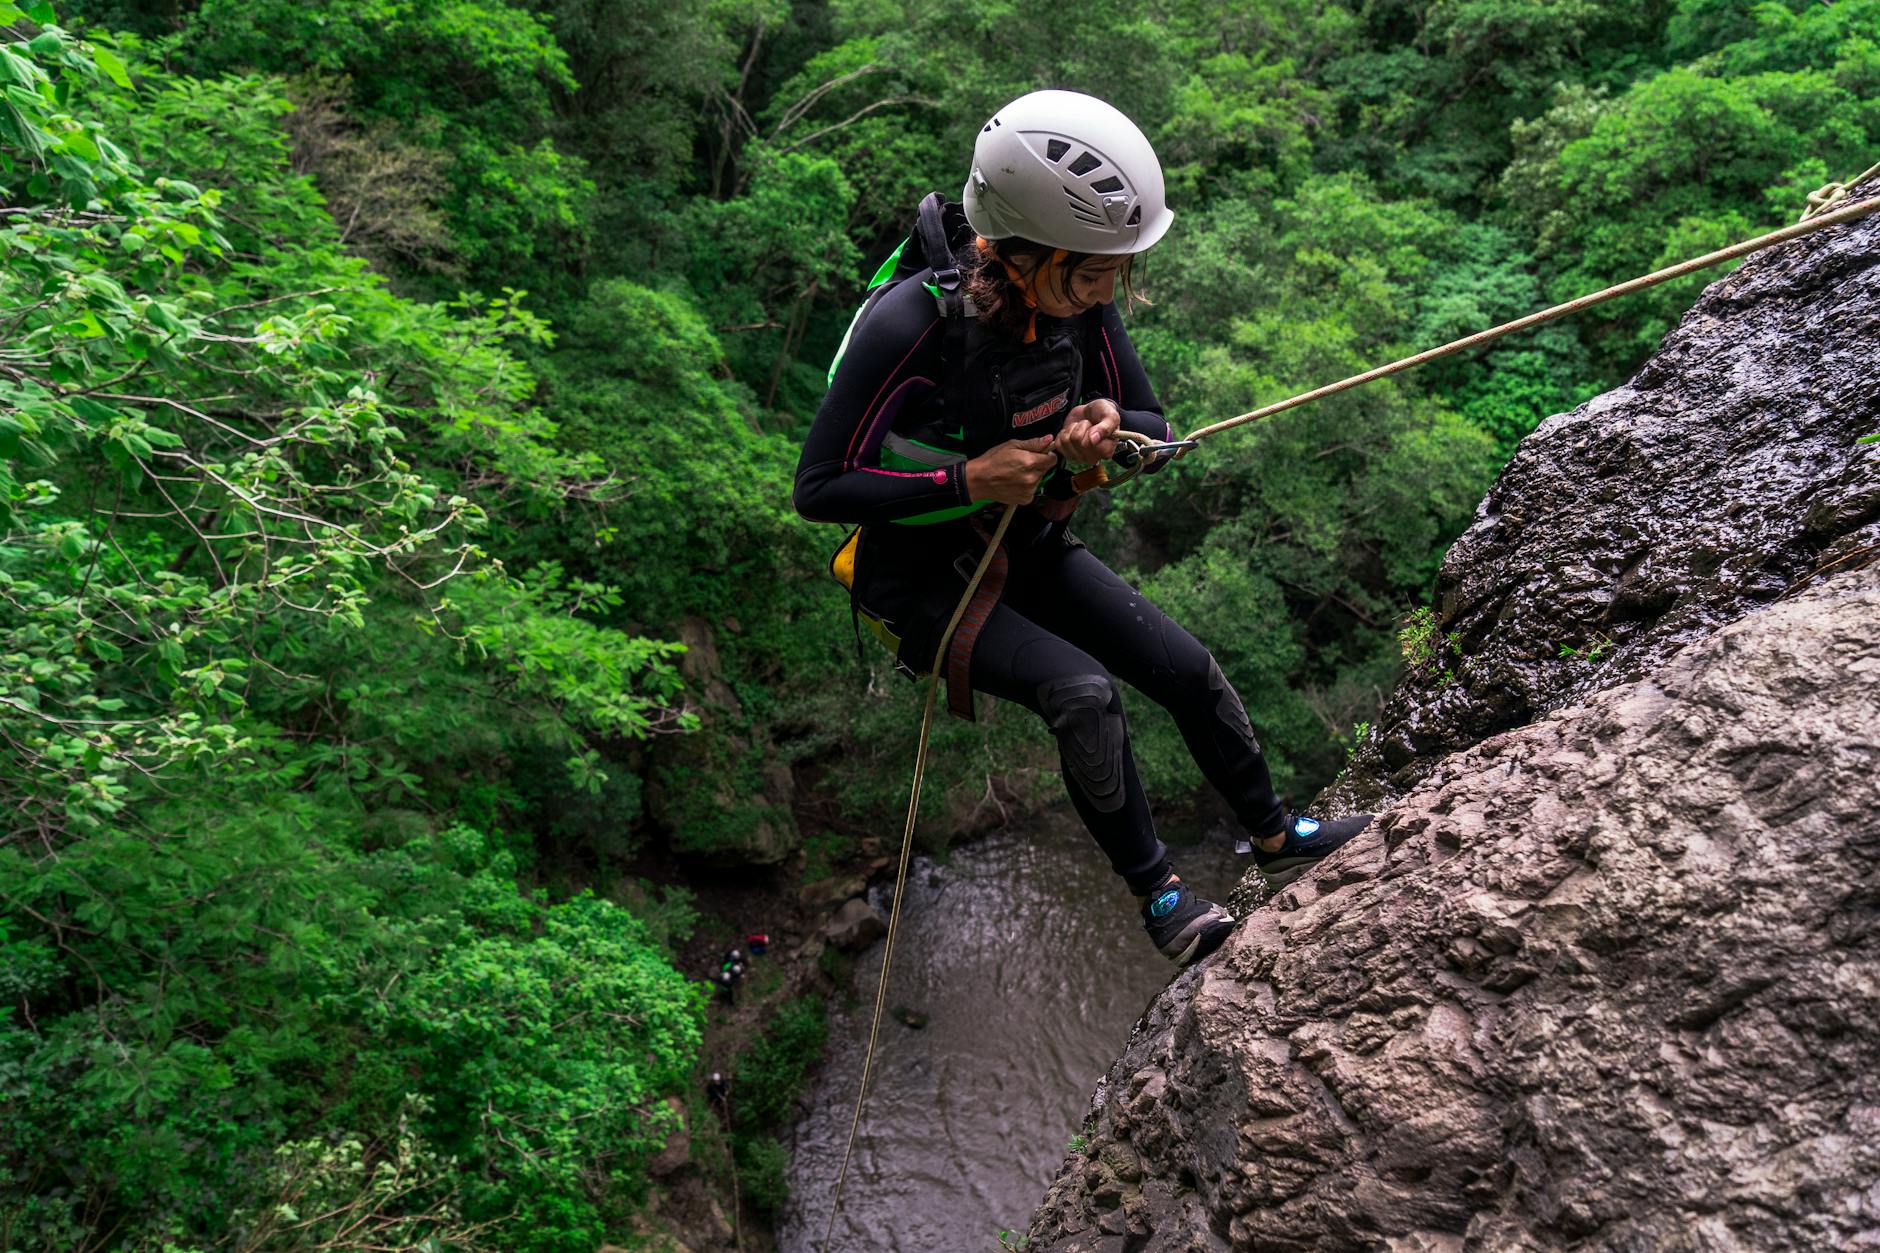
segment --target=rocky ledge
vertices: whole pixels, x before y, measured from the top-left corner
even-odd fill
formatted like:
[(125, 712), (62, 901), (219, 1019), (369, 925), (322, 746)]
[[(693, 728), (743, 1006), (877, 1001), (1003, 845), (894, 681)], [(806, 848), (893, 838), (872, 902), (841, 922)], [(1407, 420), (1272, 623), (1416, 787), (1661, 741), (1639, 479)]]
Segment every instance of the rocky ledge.
[(1880, 218), (1767, 253), (1713, 285), (1631, 383), (1545, 424), (1525, 442), (1444, 564), (1435, 630), (1452, 655), (1399, 687), (1371, 744), (1321, 803), (1380, 805), (1379, 838), (1360, 841), (1250, 915), (1222, 951), (1159, 995), (1094, 1097), (1083, 1151), (1069, 1158), (1031, 1224), (1028, 1251), (1855, 1248), (1880, 1245), (1880, 522), (1880, 446), (1855, 443), (1880, 423)]

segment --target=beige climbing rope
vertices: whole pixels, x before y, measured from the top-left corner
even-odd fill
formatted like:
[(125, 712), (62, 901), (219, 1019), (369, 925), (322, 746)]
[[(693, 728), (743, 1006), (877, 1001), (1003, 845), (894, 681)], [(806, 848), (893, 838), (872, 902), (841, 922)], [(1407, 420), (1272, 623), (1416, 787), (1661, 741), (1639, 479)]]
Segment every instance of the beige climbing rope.
[[(1690, 273), (1880, 211), (1880, 197), (1873, 197), (1808, 217), (1795, 224), (1628, 281), (1423, 352), (1196, 430), (1185, 438), (1196, 441), (1228, 429), (1267, 418), (1281, 412), (1407, 370), (1582, 311), (1600, 303), (1655, 286)], [(1809, 197), (1810, 203), (1842, 184), (1831, 184)], [(1830, 195), (1821, 203), (1832, 204), (1835, 199)]]
[(903, 894), (912, 848), (932, 721), (951, 640), (980, 585), (1018, 508), (1007, 504), (959, 602), (939, 640), (925, 700), (907, 812), (869, 1038), (857, 1100), (831, 1204), (829, 1219), (822, 1248), (828, 1253), (875, 1058)]
[[(1600, 303), (1651, 287), (1681, 276), (1880, 211), (1880, 196), (1832, 208), (1846, 197), (1847, 187), (1880, 172), (1879, 164), (1847, 184), (1831, 183), (1807, 197), (1810, 207), (1798, 223), (1628, 281), (1313, 390), (1201, 428), (1186, 438), (1196, 441), (1489, 342), (1573, 314)], [(909, 865), (934, 709), (951, 639), (989, 567), (1017, 508), (1008, 504), (940, 640), (923, 710), (910, 796), (873, 1015), (860, 1086), (832, 1201), (821, 1253), (831, 1253), (831, 1241), (874, 1062), (907, 871)], [(1139, 444), (1155, 444), (1148, 437), (1124, 430), (1118, 436)]]
[(1846, 199), (1852, 187), (1870, 178), (1880, 174), (1880, 162), (1845, 183), (1831, 182), (1806, 196), (1806, 205), (1798, 221), (1806, 221), (1828, 210), (1830, 206)]

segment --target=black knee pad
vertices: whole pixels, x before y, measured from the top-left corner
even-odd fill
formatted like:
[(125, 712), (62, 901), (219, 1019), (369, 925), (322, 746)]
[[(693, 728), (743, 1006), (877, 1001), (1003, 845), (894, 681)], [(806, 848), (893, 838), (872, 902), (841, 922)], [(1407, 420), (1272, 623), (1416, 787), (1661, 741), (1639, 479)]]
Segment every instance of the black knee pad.
[(1214, 715), (1220, 723), (1234, 739), (1256, 754), (1261, 752), (1248, 715), (1239, 696), (1220, 668), (1217, 661), (1210, 656), (1207, 682), (1214, 699)]
[(1104, 674), (1057, 677), (1040, 685), (1038, 693), (1042, 714), (1060, 746), (1061, 756), (1068, 776), (1098, 811), (1108, 813), (1121, 809), (1126, 799), (1124, 764), (1127, 738), (1124, 718), (1116, 708), (1116, 692), (1110, 679)]

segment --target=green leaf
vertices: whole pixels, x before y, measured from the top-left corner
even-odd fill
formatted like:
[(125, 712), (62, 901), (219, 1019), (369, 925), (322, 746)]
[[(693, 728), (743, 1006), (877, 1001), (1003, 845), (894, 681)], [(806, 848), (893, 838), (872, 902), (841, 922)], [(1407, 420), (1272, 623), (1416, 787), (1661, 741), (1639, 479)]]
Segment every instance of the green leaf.
[(123, 660), (123, 651), (115, 644), (96, 636), (92, 636), (87, 641), (87, 645), (92, 653), (102, 659), (115, 662)]
[(91, 136), (82, 129), (69, 132), (61, 138), (61, 146), (65, 151), (83, 160), (96, 161), (101, 160), (101, 153)]
[(38, 56), (54, 56), (64, 48), (64, 37), (56, 31), (45, 31), (28, 42), (28, 49)]
[(92, 49), (93, 58), (101, 70), (115, 83), (122, 88), (131, 89), (133, 85), (124, 62), (111, 49), (95, 46)]
[(10, 49), (0, 48), (0, 83), (29, 89), (36, 78), (36, 70), (32, 63), (20, 57)]
[(28, 5), (25, 14), (38, 25), (50, 25), (56, 21), (56, 15), (52, 4), (47, 0), (36, 0), (36, 2)]

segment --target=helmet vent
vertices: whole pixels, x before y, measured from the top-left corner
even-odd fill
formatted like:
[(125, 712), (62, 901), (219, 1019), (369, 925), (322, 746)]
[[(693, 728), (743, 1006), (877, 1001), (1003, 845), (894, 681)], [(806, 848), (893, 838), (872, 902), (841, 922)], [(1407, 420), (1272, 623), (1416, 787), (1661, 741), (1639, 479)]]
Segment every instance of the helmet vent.
[(1071, 146), (1068, 142), (1061, 139), (1050, 139), (1047, 144), (1047, 159), (1053, 163), (1059, 162), (1069, 150)]
[(1124, 184), (1120, 178), (1112, 175), (1090, 185), (1092, 191), (1099, 193), (1115, 193), (1124, 191)]
[(1127, 226), (1138, 226), (1141, 222), (1141, 206), (1137, 205), (1132, 211), (1129, 216), (1126, 223)]
[(1081, 177), (1102, 166), (1102, 159), (1087, 151), (1077, 158), (1069, 168), (1070, 174)]
[(1066, 188), (1065, 193), (1070, 213), (1079, 220), (1092, 225), (1106, 225), (1104, 218), (1095, 208)]

